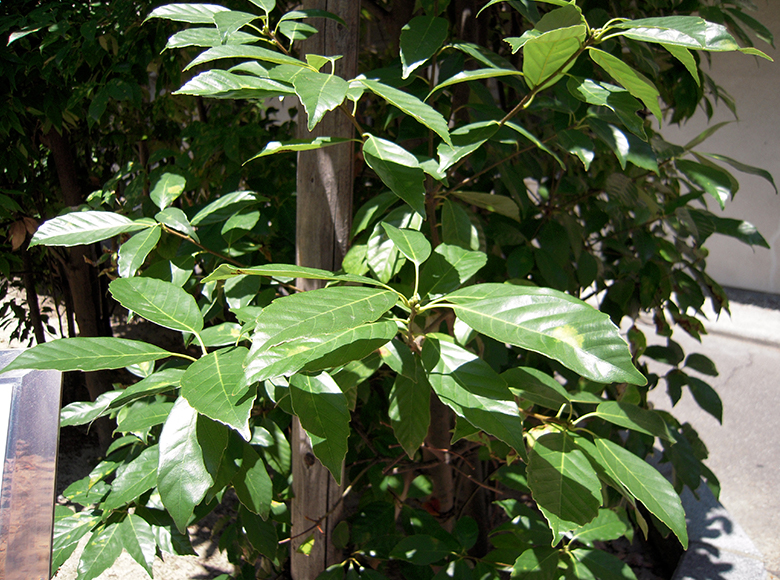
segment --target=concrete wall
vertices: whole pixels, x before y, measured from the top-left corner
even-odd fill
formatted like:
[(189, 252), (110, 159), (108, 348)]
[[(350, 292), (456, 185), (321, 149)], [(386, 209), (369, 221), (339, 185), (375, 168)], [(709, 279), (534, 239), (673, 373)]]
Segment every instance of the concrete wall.
[[(739, 53), (731, 54), (712, 53), (711, 77), (737, 101), (738, 120), (723, 128), (699, 147), (699, 151), (719, 153), (772, 172), (775, 181), (780, 188), (780, 51), (757, 40), (755, 45), (772, 57), (775, 63)], [(710, 253), (707, 270), (719, 284), (745, 289), (780, 294), (780, 196), (775, 195), (773, 188), (763, 179), (734, 171), (742, 187), (723, 213), (713, 199), (707, 200), (710, 210), (719, 215), (747, 220), (756, 226), (773, 249), (752, 248), (733, 239), (715, 234), (707, 243)], [(780, 47), (780, 0), (753, 0), (760, 10), (754, 16), (771, 30), (776, 40), (776, 46)], [(708, 124), (705, 114), (700, 114), (678, 130), (676, 126), (664, 127), (662, 133), (668, 141), (683, 144), (706, 128)], [(716, 111), (710, 124), (735, 119), (724, 105)]]

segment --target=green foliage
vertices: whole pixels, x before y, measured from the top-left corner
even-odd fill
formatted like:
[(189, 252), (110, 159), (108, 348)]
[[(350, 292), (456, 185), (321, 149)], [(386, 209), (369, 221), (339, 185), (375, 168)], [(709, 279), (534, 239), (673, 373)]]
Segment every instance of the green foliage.
[[(56, 216), (39, 227), (30, 245), (67, 246), (114, 240), (104, 259), (113, 298), (135, 316), (181, 333), (190, 349), (183, 355), (129, 340), (73, 338), (33, 347), (8, 367), (95, 370), (146, 364), (141, 381), (63, 410), (63, 424), (85, 424), (105, 415), (116, 418), (119, 438), (90, 476), (65, 493), (87, 509), (57, 517), (55, 564), (60, 564), (79, 537), (91, 533), (78, 574), (93, 579), (125, 549), (148, 571), (157, 552), (190, 553), (184, 531), (232, 493), (241, 504), (220, 541), (234, 562), (282, 569), (290, 522), (290, 416), (298, 416), (318, 458), (340, 484), (343, 472), (359, 500), (335, 539), (351, 556), (319, 577), (384, 578), (399, 570), (406, 577), (496, 578), (505, 571), (515, 578), (633, 578), (628, 566), (593, 545), (647, 529), (647, 511), (686, 548), (688, 539), (678, 491), (715, 479), (702, 463), (707, 453), (692, 428), (647, 407), (647, 391), (660, 385), (645, 363), (647, 356), (673, 367), (664, 378), (674, 402), (686, 385), (702, 407), (720, 419), (720, 399), (704, 380), (686, 372), (717, 375), (714, 363), (695, 353), (687, 357), (671, 338), (674, 327), (698, 337), (705, 331), (697, 316), (708, 297), (717, 311), (728, 306), (722, 290), (706, 273), (704, 241), (715, 232), (763, 247), (767, 242), (747, 222), (725, 220), (707, 210), (707, 194), (723, 207), (739, 186), (727, 166), (772, 180), (768, 172), (695, 149), (715, 128), (683, 147), (665, 142), (656, 125), (688, 117), (698, 104), (724, 97), (699, 68), (694, 51), (761, 53), (751, 46), (741, 48), (722, 21), (739, 21), (766, 40), (768, 32), (729, 1), (715, 8), (692, 1), (689, 11), (722, 11), (720, 20), (691, 15), (613, 14), (571, 2), (493, 1), (484, 6), (479, 19), (492, 19), (486, 47), (460, 41), (440, 12), (446, 2), (426, 2), (401, 32), (398, 51), (351, 80), (333, 74), (334, 55), (296, 55), (297, 42), (315, 33), (318, 18), (341, 19), (322, 11), (286, 11), (274, 1), (252, 0), (254, 14), (209, 4), (174, 4), (153, 9), (146, 27), (165, 20), (194, 25), (171, 35), (166, 48), (203, 50), (185, 68), (202, 67), (176, 94), (237, 101), (240, 137), (204, 123), (181, 123), (194, 142), (188, 155), (158, 149), (155, 163), (118, 174), (115, 187), (90, 206)], [(366, 162), (357, 181), (360, 200), (343, 272), (292, 266), (288, 208), (292, 167), (285, 152), (353, 146)], [(267, 98), (292, 96), (300, 100), (310, 130), (329, 112), (348, 115), (360, 132), (355, 139), (289, 140), (268, 122), (248, 127)], [(452, 510), (441, 513), (437, 485), (427, 474), (449, 453), (456, 478), (476, 480), (501, 524), (490, 531), (463, 514), (470, 497), (451, 497)], [(430, 449), (431, 402), (452, 412), (450, 450)], [(651, 346), (635, 324), (624, 340), (618, 325), (650, 312), (667, 346)], [(657, 437), (676, 472), (671, 484), (645, 461)], [(218, 144), (229, 144), (234, 154), (214, 176), (201, 171)], [(295, 294), (295, 278), (325, 281), (327, 287)], [(238, 164), (251, 155), (257, 172), (246, 177)], [(107, 119), (93, 99), (89, 123)], [(509, 37), (504, 28), (523, 20), (522, 35)], [(683, 94), (673, 89), (684, 77), (696, 90)], [(747, 33), (736, 25), (734, 34), (744, 45)], [(256, 187), (265, 178), (284, 187)]]

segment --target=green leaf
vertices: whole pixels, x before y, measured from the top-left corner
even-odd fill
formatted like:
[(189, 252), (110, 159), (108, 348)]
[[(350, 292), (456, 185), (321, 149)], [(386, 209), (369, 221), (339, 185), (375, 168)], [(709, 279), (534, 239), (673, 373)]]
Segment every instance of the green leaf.
[(178, 530), (184, 533), (193, 513), (195, 506), (199, 504), (214, 481), (204, 462), (204, 453), (198, 438), (198, 413), (190, 406), (185, 398), (179, 397), (176, 402), (161, 432), (159, 444), (159, 465), (155, 466), (157, 471), (157, 486), (164, 506), (173, 519)]
[(299, 278), (359, 283), (388, 288), (385, 284), (367, 277), (348, 274), (334, 274), (328, 271), (314, 268), (285, 264), (272, 264), (247, 268), (241, 268), (227, 264), (222, 264), (201, 282), (205, 284), (212, 281), (225, 280), (238, 276), (250, 275), (263, 276), (280, 279), (285, 282), (292, 278)]
[(571, 154), (579, 158), (587, 172), (591, 163), (595, 157), (595, 148), (591, 139), (581, 131), (573, 130), (565, 130), (557, 133), (558, 140), (562, 148)]
[(201, 337), (206, 347), (216, 347), (236, 345), (237, 341), (241, 336), (242, 326), (237, 323), (227, 322), (215, 326), (209, 327), (201, 331)]
[(330, 472), (340, 486), (342, 465), (346, 455), (350, 416), (345, 396), (333, 379), (326, 372), (315, 376), (301, 375), (294, 375), (290, 381), (290, 395), (294, 413), (299, 417), (302, 426), (310, 436), (313, 453)]
[[(179, 31), (173, 34), (168, 40), (165, 49), (185, 48), (190, 46), (194, 46), (207, 48), (221, 45), (223, 40), (219, 30), (210, 27), (208, 28), (199, 27)], [(251, 44), (259, 41), (260, 37), (243, 32), (238, 31), (230, 34), (227, 40), (228, 44)]]
[(504, 380), (484, 361), (465, 349), (445, 341), (440, 341), (429, 335), (424, 343), (422, 353), (422, 362), (428, 374), (428, 381), (441, 401), (452, 409), (458, 416), (463, 418), (476, 427), (505, 442), (522, 455), (524, 451), (523, 430), (523, 421), (513, 397)]
[[(592, 105), (607, 107), (615, 113), (626, 128), (645, 141), (644, 121), (636, 113), (644, 108), (641, 103), (630, 95), (628, 91), (620, 87), (604, 82), (597, 82), (590, 79), (584, 79), (572, 76), (567, 83), (568, 91), (577, 98)], [(582, 134), (574, 132), (574, 134)]]
[(609, 316), (570, 296), (552, 289), (496, 284), (481, 284), (459, 290), (447, 296), (458, 316), (471, 327), (501, 342), (516, 345), (554, 359), (585, 377), (598, 382), (626, 382), (639, 385), (646, 385), (646, 379), (632, 364), (629, 350)]
[(239, 512), (242, 525), (246, 534), (246, 537), (254, 548), (264, 556), (272, 561), (277, 558), (277, 551), (279, 546), (276, 528), (273, 522), (269, 520), (265, 521), (257, 517), (241, 505)]
[(419, 16), (414, 18), (402, 28), (400, 36), (400, 55), (402, 66), (402, 78), (406, 79), (436, 53), (445, 41), (448, 33), (448, 23), (447, 19), (431, 16)]
[(105, 370), (121, 368), (131, 365), (165, 358), (175, 354), (152, 345), (138, 341), (116, 338), (99, 338), (77, 337), (75, 338), (59, 339), (51, 342), (37, 345), (19, 354), (10, 364), (3, 368), (2, 372), (21, 369), (72, 371), (78, 370), (85, 371)]
[(144, 568), (151, 579), (153, 576), (153, 568), (156, 552), (156, 544), (153, 531), (149, 523), (139, 516), (134, 514), (128, 514), (119, 526), (118, 538), (121, 545), (136, 562)]
[(296, 93), (300, 99), (308, 116), (308, 130), (312, 131), (328, 111), (332, 111), (344, 101), (349, 85), (344, 79), (333, 74), (327, 74), (311, 71), (304, 71), (300, 74), (295, 76), (292, 82)]
[(439, 162), (438, 173), (443, 174), (452, 166), (472, 153), (476, 150), (498, 131), (499, 127), (497, 122), (493, 121), (485, 121), (483, 122), (472, 123), (459, 128), (452, 132), (453, 145), (449, 145), (445, 143), (440, 143), (437, 148), (437, 152), (439, 157)]
[(355, 212), (350, 238), (353, 238), (373, 224), (378, 218), (397, 202), (398, 198), (391, 191), (387, 191), (380, 194), (373, 196), (368, 200)]
[(203, 328), (203, 319), (195, 299), (180, 287), (168, 282), (151, 278), (136, 278), (116, 279), (109, 284), (109, 289), (112, 295), (121, 305), (148, 320), (163, 327), (186, 332), (196, 333)]
[(200, 210), (189, 222), (194, 226), (205, 225), (224, 222), (230, 217), (245, 208), (267, 200), (267, 198), (258, 195), (254, 192), (248, 191), (237, 191), (219, 197)]
[(265, 99), (278, 96), (291, 95), (295, 94), (293, 87), (285, 83), (266, 78), (260, 78), (252, 76), (235, 74), (227, 71), (215, 69), (203, 72), (194, 77), (173, 93), (186, 95), (233, 99)]
[(168, 19), (174, 21), (195, 24), (214, 24), (214, 15), (219, 12), (227, 11), (229, 9), (213, 4), (168, 4), (157, 8), (152, 11), (147, 18), (147, 20), (154, 18)]
[(361, 78), (356, 80), (374, 93), (430, 129), (444, 140), (447, 144), (452, 144), (447, 122), (439, 112), (412, 95), (384, 84), (378, 81)]
[(520, 125), (512, 121), (506, 121), (505, 126), (513, 130), (521, 135), (541, 150), (550, 155), (556, 160), (562, 169), (565, 169), (565, 166), (560, 158), (548, 147), (539, 139), (529, 131)]
[(256, 388), (254, 384), (249, 384), (244, 375), (243, 363), (249, 350), (243, 347), (237, 347), (213, 352), (201, 358), (190, 366), (181, 379), (181, 394), (196, 411), (236, 430), (248, 442), (251, 437), (249, 422), (250, 413), (254, 401)]
[(487, 256), (482, 252), (466, 250), (458, 246), (446, 244), (440, 244), (434, 251), (431, 257), (425, 264), (421, 272), (420, 285), (420, 295), (432, 299), (452, 291), (459, 287), (475, 275), (487, 262)]
[(653, 411), (628, 403), (613, 401), (606, 401), (599, 404), (595, 412), (597, 416), (616, 425), (637, 431), (669, 441), (673, 440), (661, 415)]
[(274, 141), (269, 142), (259, 153), (249, 159), (246, 163), (259, 158), (278, 153), (305, 151), (323, 148), (357, 140), (352, 139), (324, 136), (308, 139), (304, 139), (284, 142)]
[(252, 59), (260, 61), (283, 65), (292, 65), (300, 67), (309, 68), (306, 63), (297, 59), (275, 51), (256, 46), (242, 45), (223, 45), (207, 49), (186, 65), (184, 72), (198, 65), (221, 59), (229, 58)]
[(508, 384), (511, 392), (520, 398), (549, 409), (557, 411), (564, 405), (571, 402), (569, 394), (563, 386), (552, 377), (537, 369), (526, 367), (515, 367), (501, 374)]
[(550, 523), (553, 534), (553, 545), (556, 543), (560, 534), (588, 523), (597, 516), (602, 497), (599, 478), (585, 455), (575, 444), (569, 434), (559, 432), (544, 434), (536, 440), (529, 454), (529, 461), (527, 469), (528, 481), (533, 497)]
[(113, 565), (122, 552), (121, 523), (112, 523), (92, 535), (85, 547), (78, 564), (78, 577), (87, 580), (92, 580)]
[(676, 159), (675, 165), (679, 171), (695, 184), (714, 197), (718, 202), (722, 209), (725, 208), (725, 204), (733, 194), (732, 184), (727, 173), (714, 167), (688, 160)]
[(382, 358), (397, 374), (390, 393), (388, 414), (395, 436), (408, 456), (412, 458), (423, 442), (427, 434), (430, 421), (430, 387), (420, 358), (412, 353), (408, 346), (396, 339), (384, 346), (381, 350)]
[(123, 409), (118, 415), (118, 423), (116, 431), (123, 433), (142, 433), (147, 432), (152, 427), (163, 423), (166, 419), (172, 407), (173, 403), (169, 402), (153, 401), (154, 402), (139, 401)]
[(631, 134), (623, 131), (614, 125), (605, 122), (595, 117), (589, 117), (587, 122), (594, 134), (606, 144), (615, 154), (624, 170), (628, 161), (639, 167), (658, 173), (658, 166), (656, 157), (652, 148), (645, 142)]
[[(376, 224), (368, 240), (366, 251), (366, 263), (377, 278), (383, 282), (387, 282), (400, 271), (406, 261), (405, 257), (400, 253), (381, 225)], [(406, 205), (395, 209), (385, 216), (382, 223), (390, 223), (400, 228), (419, 230), (424, 218), (419, 213), (411, 212)]]
[(396, 144), (369, 134), (363, 145), (363, 153), (366, 163), (375, 171), (382, 181), (386, 185), (422, 217), (425, 218), (425, 190), (424, 185), (425, 175), (415, 156)]
[(573, 66), (586, 38), (587, 30), (585, 25), (579, 24), (562, 28), (556, 28), (529, 39), (523, 45), (523, 73), (526, 82), (531, 89), (538, 89), (548, 88), (556, 82)]
[(741, 172), (761, 177), (770, 183), (775, 191), (776, 195), (778, 193), (778, 189), (775, 183), (772, 175), (769, 171), (742, 163), (729, 157), (718, 154), (710, 153), (708, 154), (702, 154), (707, 157), (724, 162)]
[(661, 122), (662, 113), (658, 102), (659, 92), (653, 83), (643, 75), (626, 64), (621, 60), (611, 54), (589, 46), (589, 54), (592, 60), (601, 67), (616, 81), (632, 94), (636, 98), (643, 102), (648, 109), (655, 115), (659, 122)]
[(267, 519), (271, 504), (273, 491), (272, 481), (268, 475), (264, 462), (251, 445), (243, 442), (243, 449), (241, 467), (232, 480), (232, 484), (239, 500), (244, 507), (253, 513), (260, 515), (263, 519)]
[(403, 255), (418, 266), (425, 262), (431, 254), (432, 249), (431, 245), (422, 233), (411, 229), (401, 229), (385, 222), (380, 222), (388, 236)]
[(577, 577), (586, 580), (636, 580), (636, 576), (629, 565), (615, 556), (603, 550), (599, 549), (587, 550), (589, 549), (576, 548), (570, 552), (571, 556), (577, 564), (576, 571)]
[(137, 223), (124, 216), (112, 212), (94, 211), (86, 211), (82, 212), (74, 212), (52, 218), (41, 224), (31, 239), (29, 246), (43, 245), (50, 246), (64, 246), (68, 247), (89, 244), (104, 240), (120, 234), (140, 230), (151, 226), (146, 223)]
[(678, 46), (696, 50), (719, 51), (733, 51), (739, 48), (737, 44), (724, 26), (710, 22), (696, 16), (669, 16), (667, 17), (655, 17), (624, 21), (617, 24), (613, 27), (624, 30), (620, 35), (639, 41)]
[(701, 81), (698, 66), (695, 59), (688, 48), (683, 47), (676, 45), (662, 43), (662, 46), (675, 58), (683, 64), (698, 85), (701, 86)]
[(132, 277), (143, 264), (150, 252), (155, 248), (161, 237), (161, 227), (151, 227), (134, 235), (121, 246), (118, 253), (118, 271), (120, 276), (126, 278)]
[(186, 178), (178, 174), (168, 172), (164, 172), (159, 177), (152, 188), (149, 195), (153, 202), (162, 210), (171, 205), (184, 191), (186, 184)]
[(175, 207), (169, 207), (155, 214), (156, 220), (172, 229), (192, 238), (195, 242), (199, 242), (198, 237), (184, 212), (180, 209)]
[(616, 512), (611, 509), (600, 509), (598, 515), (595, 519), (574, 531), (573, 535), (576, 540), (588, 546), (592, 546), (594, 541), (603, 542), (615, 540), (626, 534), (630, 529), (627, 521), (619, 516)]
[[(52, 559), (51, 570), (53, 576), (75, 550), (80, 539), (85, 535), (100, 521), (100, 517), (87, 510), (73, 513), (68, 507), (55, 505), (55, 518), (52, 539)], [(67, 517), (60, 517), (60, 511), (68, 513)]]
[(606, 469), (607, 474), (615, 481), (621, 484), (654, 515), (671, 529), (679, 539), (684, 549), (687, 549), (688, 541), (684, 511), (679, 497), (670, 483), (657, 471), (643, 460), (624, 448), (606, 439), (596, 438), (595, 444), (598, 455), (595, 459)]
[(450, 555), (451, 551), (445, 542), (433, 536), (422, 534), (416, 534), (404, 538), (393, 548), (390, 554), (391, 558), (408, 562), (418, 566), (427, 566), (443, 559)]
[(708, 357), (699, 353), (691, 353), (686, 358), (684, 366), (706, 375), (715, 377), (719, 375), (715, 363)]
[(503, 69), (491, 67), (473, 70), (468, 70), (462, 71), (448, 78), (437, 85), (428, 93), (425, 100), (427, 100), (436, 92), (450, 86), (461, 83), (466, 82), (482, 80), (493, 78), (499, 78), (507, 76), (522, 76), (521, 72), (515, 69)]
[(162, 393), (179, 387), (181, 378), (185, 371), (182, 369), (164, 369), (154, 373), (134, 384), (119, 392), (119, 396), (113, 397), (108, 406), (109, 410), (115, 409), (121, 407), (138, 399)]
[(98, 396), (94, 402), (86, 402), (78, 401), (65, 406), (60, 413), (60, 427), (79, 425), (90, 423), (99, 417), (109, 412), (109, 407), (110, 403), (121, 395), (121, 391), (109, 391)]
[(226, 12), (219, 12), (214, 15), (213, 18), (220, 34), (221, 43), (227, 43), (228, 38), (237, 31), (254, 20), (258, 19), (257, 15), (239, 11), (228, 11)]
[(111, 485), (111, 492), (101, 507), (106, 510), (116, 509), (136, 499), (141, 495), (157, 485), (157, 467), (159, 455), (159, 449), (156, 444), (143, 450), (137, 458), (131, 461)]
[(441, 211), (441, 217), (442, 239), (444, 243), (455, 245), (468, 250), (480, 250), (480, 246), (483, 245), (481, 241), (480, 231), (470, 219), (469, 215), (460, 205), (455, 203), (448, 199), (445, 199)]
[(295, 20), (317, 18), (324, 18), (333, 20), (344, 26), (347, 26), (346, 22), (339, 16), (325, 10), (317, 9), (307, 9), (303, 10), (294, 10), (286, 13), (280, 18), (280, 22), (288, 20)]
[(510, 197), (481, 192), (453, 191), (452, 194), (468, 203), (495, 213), (506, 216), (519, 222), (520, 218), (519, 207)]
[(558, 569), (558, 565), (560, 557), (559, 550), (548, 547), (536, 547), (525, 550), (515, 561), (512, 568), (511, 579), (538, 580), (557, 580), (559, 574)]
[(699, 407), (714, 417), (722, 424), (723, 408), (721, 399), (715, 390), (707, 383), (697, 378), (689, 376), (687, 379), (687, 383), (690, 390)]

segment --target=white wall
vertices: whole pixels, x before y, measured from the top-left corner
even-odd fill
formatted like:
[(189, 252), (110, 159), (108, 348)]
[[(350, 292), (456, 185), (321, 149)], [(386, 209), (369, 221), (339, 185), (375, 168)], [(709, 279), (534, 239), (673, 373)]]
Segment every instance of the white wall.
[[(720, 130), (697, 149), (702, 151), (722, 154), (769, 171), (780, 188), (780, 51), (757, 39), (756, 46), (775, 59), (774, 63), (739, 53), (713, 53), (710, 74), (736, 101), (739, 119)], [(709, 210), (719, 215), (747, 220), (755, 225), (773, 249), (753, 248), (730, 238), (718, 235), (711, 237), (706, 244), (709, 249), (708, 272), (719, 284), (745, 289), (780, 294), (780, 200), (769, 183), (762, 179), (734, 171), (734, 175), (740, 183), (740, 190), (723, 213), (713, 199), (708, 201)], [(780, 0), (754, 0), (760, 11), (750, 13), (770, 29), (774, 36), (776, 46), (780, 46)], [(700, 114), (678, 130), (676, 126), (664, 127), (661, 133), (671, 142), (683, 144), (708, 127), (706, 115)], [(720, 106), (709, 124), (732, 120), (733, 116), (725, 106)]]

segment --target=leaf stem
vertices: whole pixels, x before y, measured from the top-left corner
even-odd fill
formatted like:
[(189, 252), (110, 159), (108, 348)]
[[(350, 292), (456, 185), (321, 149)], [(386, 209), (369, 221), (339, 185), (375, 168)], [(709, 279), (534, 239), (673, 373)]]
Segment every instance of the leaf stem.
[(204, 246), (189, 236), (162, 224), (164, 231), (179, 237), (191, 243), (202, 250), (236, 266), (242, 268), (246, 268), (247, 266), (230, 257), (210, 249)]

